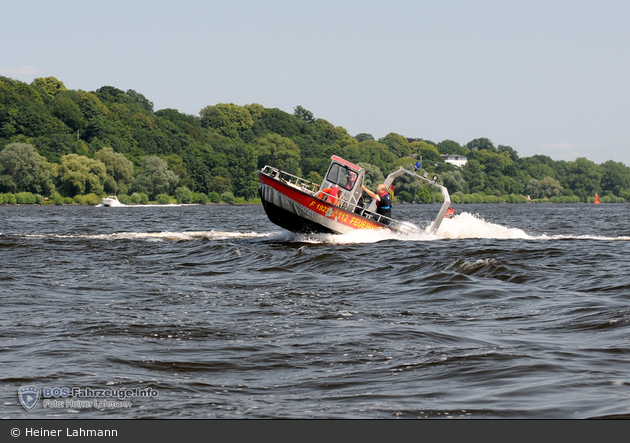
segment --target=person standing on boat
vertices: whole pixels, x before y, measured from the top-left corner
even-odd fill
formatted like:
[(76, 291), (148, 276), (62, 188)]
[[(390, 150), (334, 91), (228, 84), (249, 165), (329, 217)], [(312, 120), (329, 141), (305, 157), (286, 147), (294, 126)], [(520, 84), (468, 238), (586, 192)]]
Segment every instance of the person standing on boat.
[(377, 207), (376, 212), (381, 215), (388, 218), (380, 220), (380, 222), (387, 225), (390, 221), (391, 215), (391, 210), (392, 204), (388, 193), (385, 184), (379, 184), (377, 188), (377, 192), (375, 193), (371, 191), (362, 184), (361, 189), (368, 194), (371, 198), (376, 199), (377, 203)]

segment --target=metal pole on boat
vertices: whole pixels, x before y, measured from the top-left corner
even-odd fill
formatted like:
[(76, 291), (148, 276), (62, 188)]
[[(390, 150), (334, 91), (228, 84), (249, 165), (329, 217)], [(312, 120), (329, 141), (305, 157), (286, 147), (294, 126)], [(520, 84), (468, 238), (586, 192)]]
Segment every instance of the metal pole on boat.
[[(384, 182), (385, 186), (389, 189), (393, 183), (394, 179), (404, 174), (407, 174), (423, 181), (429, 185), (440, 189), (443, 199), (443, 203), (436, 218), (432, 224), (430, 230), (430, 234), (435, 234), (439, 228), (450, 206), (451, 200), (447, 188), (437, 183), (438, 176), (434, 175), (432, 180), (428, 178), (428, 174), (426, 173), (422, 176), (415, 172), (410, 171), (400, 167), (399, 169), (389, 174)], [(376, 199), (373, 199), (368, 207), (368, 211), (374, 212), (376, 208)]]

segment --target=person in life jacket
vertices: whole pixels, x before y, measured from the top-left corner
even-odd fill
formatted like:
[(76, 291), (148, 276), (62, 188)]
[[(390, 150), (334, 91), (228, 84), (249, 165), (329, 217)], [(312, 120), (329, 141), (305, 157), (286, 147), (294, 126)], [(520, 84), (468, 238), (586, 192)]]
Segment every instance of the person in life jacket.
[(387, 191), (387, 187), (383, 184), (379, 184), (377, 188), (377, 192), (375, 193), (371, 191), (362, 184), (361, 189), (365, 192), (372, 198), (376, 200), (377, 204), (377, 208), (376, 212), (381, 215), (388, 218), (382, 218), (380, 222), (387, 225), (390, 221), (391, 215), (391, 209), (392, 205), (391, 200)]
[(337, 205), (339, 200), (339, 194), (340, 190), (338, 186), (336, 185), (331, 188), (326, 188), (321, 190), (317, 195), (317, 197), (322, 199), (327, 202), (333, 205)]

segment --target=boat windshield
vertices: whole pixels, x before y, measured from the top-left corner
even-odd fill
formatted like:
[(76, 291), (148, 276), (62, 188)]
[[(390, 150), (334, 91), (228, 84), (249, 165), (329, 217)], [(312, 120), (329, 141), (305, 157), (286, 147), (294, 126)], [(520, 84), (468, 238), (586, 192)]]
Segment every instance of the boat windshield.
[(326, 180), (334, 184), (336, 184), (345, 189), (352, 190), (356, 182), (358, 175), (356, 172), (350, 170), (344, 166), (334, 163), (331, 167), (327, 176)]

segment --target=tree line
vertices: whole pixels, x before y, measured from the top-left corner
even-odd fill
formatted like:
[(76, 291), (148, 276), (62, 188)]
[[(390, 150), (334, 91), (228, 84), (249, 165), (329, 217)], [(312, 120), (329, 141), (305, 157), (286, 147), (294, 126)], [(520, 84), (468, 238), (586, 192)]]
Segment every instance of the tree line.
[[(257, 197), (257, 170), (268, 164), (320, 184), (333, 154), (365, 167), (368, 186), (374, 186), (388, 174), (401, 166), (411, 169), (420, 160), (422, 172), (438, 175), (440, 181), (448, 188), (454, 202), (516, 202), (529, 201), (588, 202), (598, 193), (602, 202), (621, 202), (630, 200), (630, 167), (612, 160), (599, 165), (584, 158), (573, 161), (556, 161), (545, 155), (522, 157), (510, 146), (495, 145), (487, 138), (477, 138), (463, 145), (451, 140), (434, 141), (391, 133), (378, 140), (366, 132), (351, 137), (345, 129), (315, 116), (302, 106), (296, 106), (293, 114), (256, 104), (241, 106), (230, 103), (221, 103), (203, 108), (196, 117), (171, 109), (154, 110), (152, 102), (139, 92), (104, 86), (95, 91), (69, 90), (55, 77), (39, 78), (28, 84), (0, 76), (0, 190), (5, 202), (25, 200), (29, 194), (60, 202), (100, 200), (102, 195), (117, 194), (121, 200), (144, 202), (154, 200), (166, 202), (171, 197), (181, 202), (255, 201)], [(395, 181), (395, 199), (404, 202), (437, 202), (440, 196), (411, 178), (401, 177)], [(468, 163), (460, 168), (443, 161), (441, 154), (467, 155)]]

